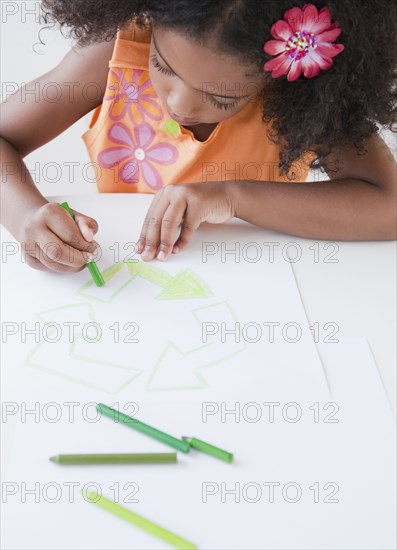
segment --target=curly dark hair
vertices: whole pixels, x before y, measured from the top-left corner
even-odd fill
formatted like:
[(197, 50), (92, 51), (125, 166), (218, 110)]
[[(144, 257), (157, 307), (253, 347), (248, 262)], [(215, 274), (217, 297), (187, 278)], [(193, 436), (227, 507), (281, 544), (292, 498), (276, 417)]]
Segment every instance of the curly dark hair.
[[(378, 130), (377, 123), (395, 131), (396, 113), (396, 32), (397, 12), (395, 0), (309, 0), (319, 9), (325, 5), (331, 12), (332, 20), (338, 22), (343, 32), (337, 41), (345, 46), (343, 53), (335, 58), (333, 67), (310, 79), (302, 76), (294, 82), (288, 82), (286, 76), (274, 79), (267, 73), (263, 103), (264, 121), (270, 123), (269, 137), (273, 142), (281, 144), (280, 161), (280, 173), (286, 173), (303, 154), (310, 151), (317, 155), (312, 168), (330, 169), (325, 158), (337, 147), (353, 142), (358, 154), (365, 154), (365, 141)], [(235, 55), (247, 62), (257, 64), (259, 71), (270, 57), (263, 50), (263, 43), (272, 38), (270, 31), (272, 24), (283, 17), (285, 11), (293, 6), (303, 7), (308, 1), (295, 0), (179, 0), (42, 0), (43, 21), (57, 23), (82, 45), (111, 39), (118, 30), (134, 19), (142, 26), (148, 18), (157, 25), (172, 29), (201, 43), (208, 38), (214, 39), (220, 51)]]

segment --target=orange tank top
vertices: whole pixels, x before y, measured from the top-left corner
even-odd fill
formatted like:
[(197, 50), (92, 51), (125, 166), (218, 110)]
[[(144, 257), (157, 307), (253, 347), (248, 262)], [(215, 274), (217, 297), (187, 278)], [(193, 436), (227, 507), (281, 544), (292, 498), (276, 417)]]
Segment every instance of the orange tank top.
[(307, 178), (310, 159), (308, 155), (294, 164), (288, 176), (279, 174), (279, 158), (280, 146), (271, 143), (267, 137), (267, 126), (262, 119), (262, 108), (260, 100), (251, 101), (237, 114), (217, 125), (206, 141), (196, 140), (192, 132), (171, 119), (151, 83), (149, 76), (149, 53), (151, 28), (140, 29), (132, 22), (129, 26), (118, 32), (112, 57), (110, 61), (106, 92), (101, 105), (94, 110), (89, 129), (82, 136), (95, 169), (99, 192), (130, 192), (153, 193), (169, 183), (183, 184), (235, 180), (252, 180), (290, 182), (302, 182)]

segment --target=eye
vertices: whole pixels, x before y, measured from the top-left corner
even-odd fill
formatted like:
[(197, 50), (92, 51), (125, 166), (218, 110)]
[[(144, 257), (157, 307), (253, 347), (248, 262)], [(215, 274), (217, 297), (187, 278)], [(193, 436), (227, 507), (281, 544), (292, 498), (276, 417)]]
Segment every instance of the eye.
[(160, 64), (156, 55), (154, 54), (153, 53), (150, 57), (152, 65), (160, 72), (168, 76), (172, 76), (175, 74), (166, 68), (161, 65)]
[(224, 103), (217, 101), (214, 97), (209, 95), (210, 96), (208, 96), (212, 104), (216, 106), (218, 109), (222, 110), (230, 110), (236, 107), (237, 104), (239, 103), (240, 99), (236, 100), (231, 103)]

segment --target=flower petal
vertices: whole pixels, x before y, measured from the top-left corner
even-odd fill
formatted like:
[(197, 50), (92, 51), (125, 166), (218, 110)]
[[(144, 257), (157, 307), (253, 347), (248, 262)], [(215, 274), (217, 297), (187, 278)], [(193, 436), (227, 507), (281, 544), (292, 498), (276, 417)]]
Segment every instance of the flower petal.
[(264, 50), (267, 54), (272, 55), (277, 55), (285, 51), (286, 44), (285, 41), (273, 40), (269, 40), (264, 46)]
[(340, 44), (320, 43), (317, 47), (315, 51), (316, 51), (323, 57), (328, 57), (332, 58), (336, 56), (344, 50), (344, 45)]
[(279, 64), (279, 66), (275, 68), (272, 72), (272, 76), (273, 78), (277, 78), (288, 73), (293, 61), (290, 57), (285, 57), (283, 61)]
[(147, 161), (143, 161), (141, 164), (143, 177), (147, 185), (153, 189), (157, 190), (163, 187), (163, 182), (161, 177), (158, 171)]
[(136, 83), (139, 87), (142, 83), (142, 79), (144, 82), (147, 78), (147, 74), (144, 74), (144, 71), (141, 69), (132, 69), (131, 77), (130, 82)]
[(154, 101), (146, 95), (141, 97), (140, 107), (145, 115), (153, 120), (158, 121), (163, 117), (163, 111), (158, 101)]
[(139, 147), (144, 148), (150, 145), (153, 140), (155, 136), (155, 133), (152, 127), (148, 124), (143, 124), (135, 128), (135, 136)]
[(130, 157), (132, 153), (130, 149), (119, 147), (113, 147), (104, 150), (99, 153), (98, 158), (98, 162), (102, 167), (107, 168), (112, 168), (119, 163), (129, 157)]
[(120, 96), (115, 96), (118, 98), (113, 101), (109, 111), (109, 116), (112, 120), (117, 121), (121, 120), (123, 118), (126, 111), (126, 107), (124, 99), (120, 99)]
[(125, 183), (137, 183), (139, 180), (139, 163), (135, 160), (131, 160), (122, 167), (119, 172), (120, 179)]
[(116, 123), (111, 126), (108, 132), (109, 139), (115, 143), (122, 144), (131, 147), (136, 147), (134, 142), (130, 131), (128, 127), (122, 123)]
[(302, 10), (298, 7), (294, 7), (287, 10), (284, 15), (284, 18), (288, 23), (293, 31), (294, 32), (301, 30), (302, 26), (303, 16)]
[(336, 40), (338, 38), (342, 31), (342, 29), (338, 28), (334, 28), (336, 29), (328, 30), (319, 34), (317, 38), (319, 42), (332, 42)]
[(145, 119), (143, 111), (139, 107), (139, 105), (133, 104), (135, 105), (130, 105), (128, 111), (127, 111), (130, 117), (133, 127), (137, 127), (145, 123)]
[(280, 20), (273, 24), (270, 31), (273, 37), (277, 39), (282, 40), (288, 41), (290, 37), (294, 34), (292, 29), (288, 23), (282, 20)]
[(303, 8), (303, 13), (302, 30), (307, 30), (305, 31), (311, 32), (312, 28), (315, 24), (317, 22), (318, 14), (317, 7), (312, 4), (306, 4)]
[(298, 62), (293, 62), (290, 70), (287, 77), (287, 80), (291, 82), (296, 80), (301, 76), (302, 70), (301, 61), (296, 61)]
[(333, 62), (331, 58), (322, 56), (316, 51), (318, 50), (312, 50), (309, 54), (313, 62), (314, 62), (319, 66), (321, 70), (327, 70), (331, 68), (333, 64)]
[(178, 152), (176, 148), (170, 144), (164, 143), (160, 143), (150, 148), (146, 153), (147, 158), (161, 164), (166, 165), (176, 162), (178, 156)]
[(315, 34), (319, 34), (327, 29), (331, 26), (331, 15), (329, 10), (326, 6), (319, 11), (317, 22), (312, 26), (311, 32)]
[(316, 63), (311, 59), (310, 55), (307, 55), (301, 59), (301, 63), (304, 75), (307, 78), (312, 78), (318, 75), (320, 71), (320, 68), (317, 63)]
[(284, 60), (288, 58), (288, 53), (286, 52), (268, 61), (264, 64), (264, 70), (267, 71), (272, 71), (278, 68), (284, 61)]

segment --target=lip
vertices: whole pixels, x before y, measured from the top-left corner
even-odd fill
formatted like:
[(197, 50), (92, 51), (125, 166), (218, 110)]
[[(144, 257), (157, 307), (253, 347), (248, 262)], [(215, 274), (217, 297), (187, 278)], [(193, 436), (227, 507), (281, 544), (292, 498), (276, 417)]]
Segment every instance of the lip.
[(179, 117), (171, 111), (169, 111), (171, 118), (180, 124), (185, 125), (195, 125), (200, 124), (200, 122), (196, 120), (184, 118)]

